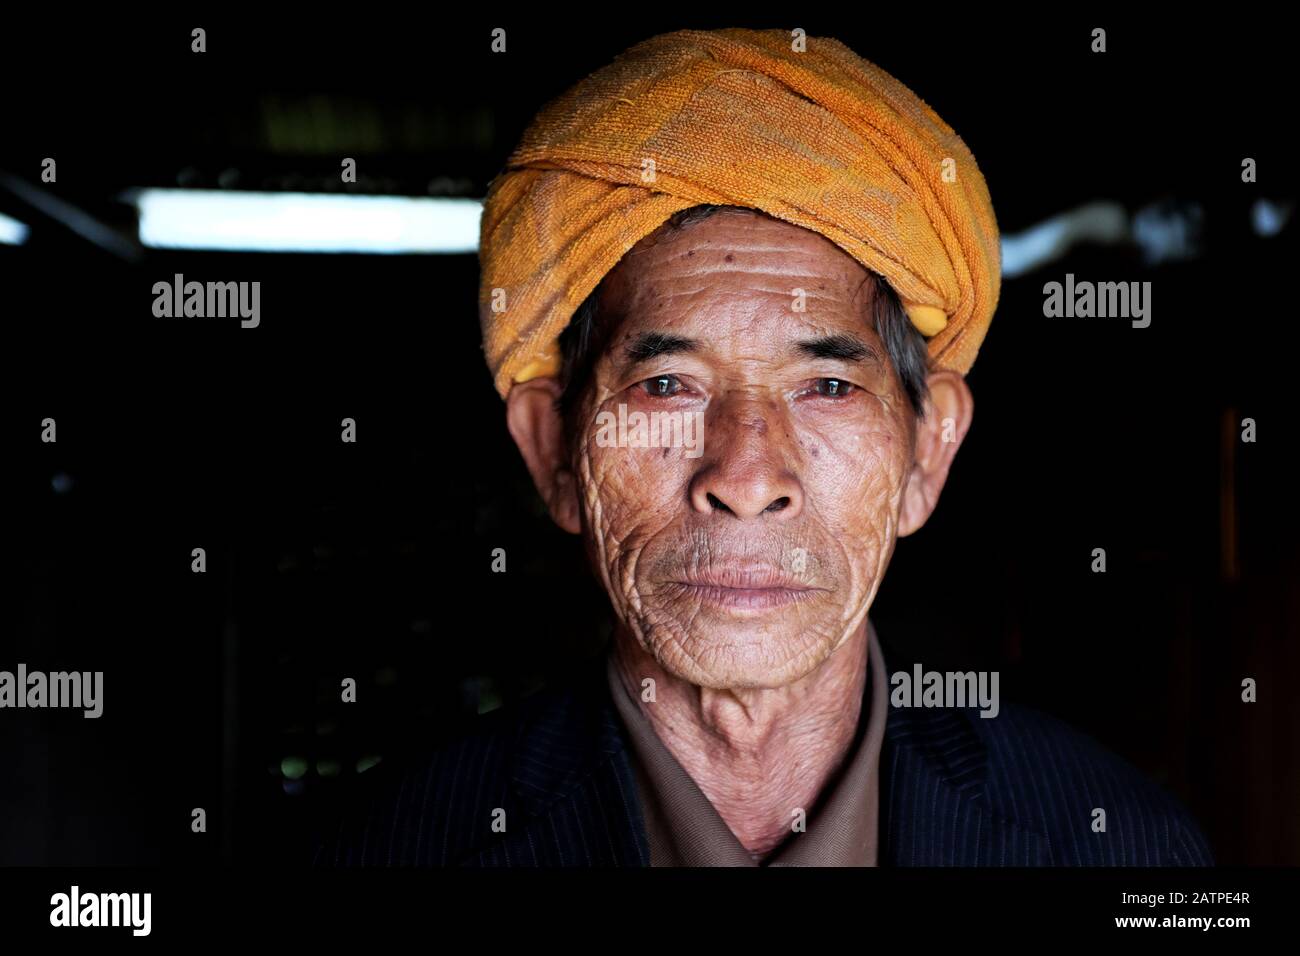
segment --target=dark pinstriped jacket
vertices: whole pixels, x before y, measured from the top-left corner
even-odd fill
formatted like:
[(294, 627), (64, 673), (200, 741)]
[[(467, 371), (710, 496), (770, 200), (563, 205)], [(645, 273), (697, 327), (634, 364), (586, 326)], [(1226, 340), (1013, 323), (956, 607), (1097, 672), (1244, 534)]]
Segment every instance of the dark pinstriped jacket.
[[(540, 866), (647, 866), (649, 851), (625, 734), (609, 694), (601, 661), (564, 688), (549, 690), (482, 717), (472, 731), (420, 758), (366, 772), (361, 789), (317, 841), (317, 865)], [(1172, 797), (1095, 741), (1036, 711), (1003, 703), (997, 718), (983, 719), (973, 710), (890, 708), (880, 764), (880, 863), (885, 866), (1212, 866), (1211, 853), (1195, 822)], [(1106, 810), (1106, 833), (1092, 831), (1093, 808)], [(493, 823), (497, 809), (504, 810), (505, 832), (494, 832)]]

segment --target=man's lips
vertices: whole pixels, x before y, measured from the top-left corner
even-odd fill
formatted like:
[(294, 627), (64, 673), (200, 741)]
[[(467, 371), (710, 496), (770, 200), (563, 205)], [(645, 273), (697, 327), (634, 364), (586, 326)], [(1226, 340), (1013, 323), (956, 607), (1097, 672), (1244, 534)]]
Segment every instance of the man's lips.
[(686, 594), (704, 602), (731, 609), (742, 610), (763, 610), (787, 606), (806, 600), (824, 590), (800, 581), (781, 570), (771, 568), (753, 569), (723, 569), (713, 568), (705, 572), (691, 574), (673, 583), (682, 588)]

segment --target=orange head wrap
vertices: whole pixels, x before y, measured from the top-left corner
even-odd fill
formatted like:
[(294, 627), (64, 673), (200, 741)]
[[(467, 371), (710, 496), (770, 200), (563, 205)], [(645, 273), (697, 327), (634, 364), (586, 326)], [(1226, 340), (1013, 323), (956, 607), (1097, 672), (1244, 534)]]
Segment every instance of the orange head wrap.
[(781, 29), (670, 32), (639, 43), (544, 107), (489, 188), (481, 219), (479, 305), (484, 347), (498, 392), (504, 397), (514, 382), (560, 372), (557, 338), (579, 305), (630, 248), (680, 210), (700, 204), (726, 204), (756, 209), (823, 235), (892, 285), (916, 327), (927, 336), (933, 364), (965, 373), (973, 362), (998, 302), (1000, 259), (997, 225), (985, 182), (968, 147), (936, 113), (905, 86), (834, 39), (796, 38)]

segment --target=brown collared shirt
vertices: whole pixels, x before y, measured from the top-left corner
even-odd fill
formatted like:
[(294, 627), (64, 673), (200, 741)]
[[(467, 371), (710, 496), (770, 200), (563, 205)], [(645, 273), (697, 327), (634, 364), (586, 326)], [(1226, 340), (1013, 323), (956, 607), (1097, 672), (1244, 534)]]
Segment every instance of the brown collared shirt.
[(887, 715), (888, 695), (885, 666), (874, 629), (868, 621), (869, 663), (860, 722), (843, 765), (827, 784), (806, 821), (806, 830), (792, 832), (777, 848), (759, 860), (741, 844), (703, 792), (657, 736), (650, 721), (620, 679), (611, 647), (607, 660), (607, 675), (612, 696), (631, 744), (631, 754), (650, 847), (650, 866), (875, 866), (877, 861), (878, 766)]

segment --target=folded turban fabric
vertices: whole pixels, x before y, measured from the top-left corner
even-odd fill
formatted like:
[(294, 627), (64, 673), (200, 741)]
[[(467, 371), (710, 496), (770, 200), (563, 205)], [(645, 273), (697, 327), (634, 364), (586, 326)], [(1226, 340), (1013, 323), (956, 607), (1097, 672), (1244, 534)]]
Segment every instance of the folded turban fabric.
[(543, 107), (488, 190), (481, 221), (479, 309), (486, 357), (502, 398), (514, 383), (560, 372), (559, 335), (579, 305), (630, 248), (680, 210), (705, 203), (749, 207), (819, 233), (889, 282), (927, 342), (933, 365), (968, 372), (994, 313), (1001, 288), (998, 227), (985, 182), (968, 147), (932, 109), (905, 86), (834, 39), (806, 37), (802, 52), (784, 30), (727, 29), (665, 33), (635, 45)]

